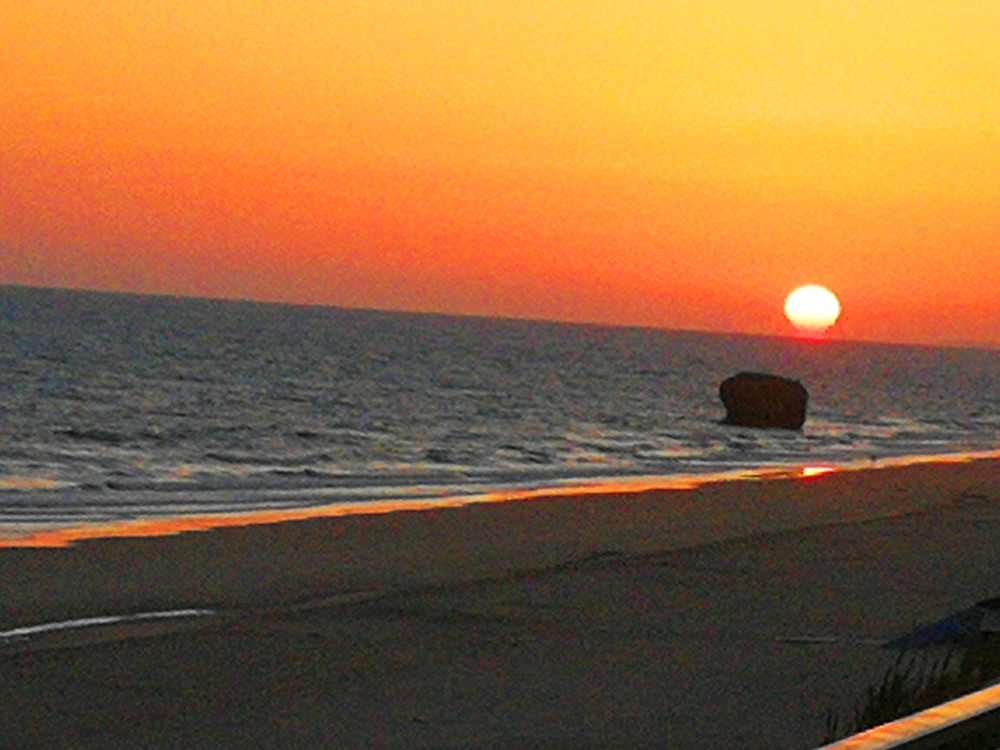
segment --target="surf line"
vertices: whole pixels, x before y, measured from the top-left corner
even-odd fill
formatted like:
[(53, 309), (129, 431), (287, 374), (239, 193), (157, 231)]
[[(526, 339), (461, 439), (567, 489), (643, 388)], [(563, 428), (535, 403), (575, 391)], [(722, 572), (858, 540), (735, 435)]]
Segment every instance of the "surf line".
[(202, 609), (184, 609), (178, 610), (146, 612), (124, 615), (111, 615), (86, 618), (21, 627), (5, 631), (0, 631), (0, 641), (5, 640), (28, 638), (34, 635), (65, 630), (136, 621), (175, 618), (212, 616), (216, 614), (216, 610)]

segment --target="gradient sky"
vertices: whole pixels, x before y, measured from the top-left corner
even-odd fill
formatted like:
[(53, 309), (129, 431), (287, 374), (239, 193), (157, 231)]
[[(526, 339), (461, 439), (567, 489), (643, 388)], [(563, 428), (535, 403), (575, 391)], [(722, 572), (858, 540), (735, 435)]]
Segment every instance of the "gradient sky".
[(0, 282), (761, 333), (791, 333), (781, 308), (790, 289), (811, 281), (835, 290), (845, 313), (830, 335), (841, 338), (1000, 345), (1000, 4), (993, 2), (799, 0), (686, 2), (627, 0), (17, 0), (0, 11)]

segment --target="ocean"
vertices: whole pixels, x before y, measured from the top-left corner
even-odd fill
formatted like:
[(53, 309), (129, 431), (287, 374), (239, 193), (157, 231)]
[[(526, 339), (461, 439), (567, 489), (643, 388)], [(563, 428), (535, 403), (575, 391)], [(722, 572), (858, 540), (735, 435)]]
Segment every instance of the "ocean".
[[(14, 287), (0, 287), (0, 535), (10, 538), (36, 530), (129, 520), (392, 500), (403, 502), (518, 490), (587, 485), (638, 478), (649, 480), (819, 466), (843, 466), (995, 451), (1000, 447), (1000, 350), (941, 348), (648, 329)], [(742, 370), (773, 372), (800, 380), (810, 393), (808, 419), (801, 432), (725, 427), (717, 388), (723, 379)]]

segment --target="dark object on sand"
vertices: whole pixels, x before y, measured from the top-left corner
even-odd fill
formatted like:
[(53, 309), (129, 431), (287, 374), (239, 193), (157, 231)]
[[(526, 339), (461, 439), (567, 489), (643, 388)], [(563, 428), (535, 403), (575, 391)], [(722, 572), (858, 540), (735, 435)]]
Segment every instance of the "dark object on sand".
[(808, 392), (800, 382), (771, 374), (742, 372), (723, 381), (719, 388), (720, 397), (728, 411), (723, 424), (763, 428), (801, 429), (805, 419)]
[(961, 643), (983, 638), (1000, 638), (1000, 597), (981, 601), (969, 608), (959, 611), (940, 621), (920, 627), (912, 632), (885, 643), (884, 648), (902, 650), (920, 648), (948, 643)]

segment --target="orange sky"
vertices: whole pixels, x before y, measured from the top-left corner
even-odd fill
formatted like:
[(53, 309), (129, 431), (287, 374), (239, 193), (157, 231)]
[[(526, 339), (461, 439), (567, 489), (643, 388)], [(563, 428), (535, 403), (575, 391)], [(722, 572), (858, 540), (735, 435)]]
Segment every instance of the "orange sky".
[(1000, 344), (1000, 4), (976, 0), (946, 5), (925, 0), (717, 2), (547, 0), (18, 0), (0, 11), (0, 282), (127, 290), (745, 332), (789, 333), (780, 308), (788, 291), (807, 281), (827, 285), (839, 295), (845, 311), (831, 335), (847, 339)]

